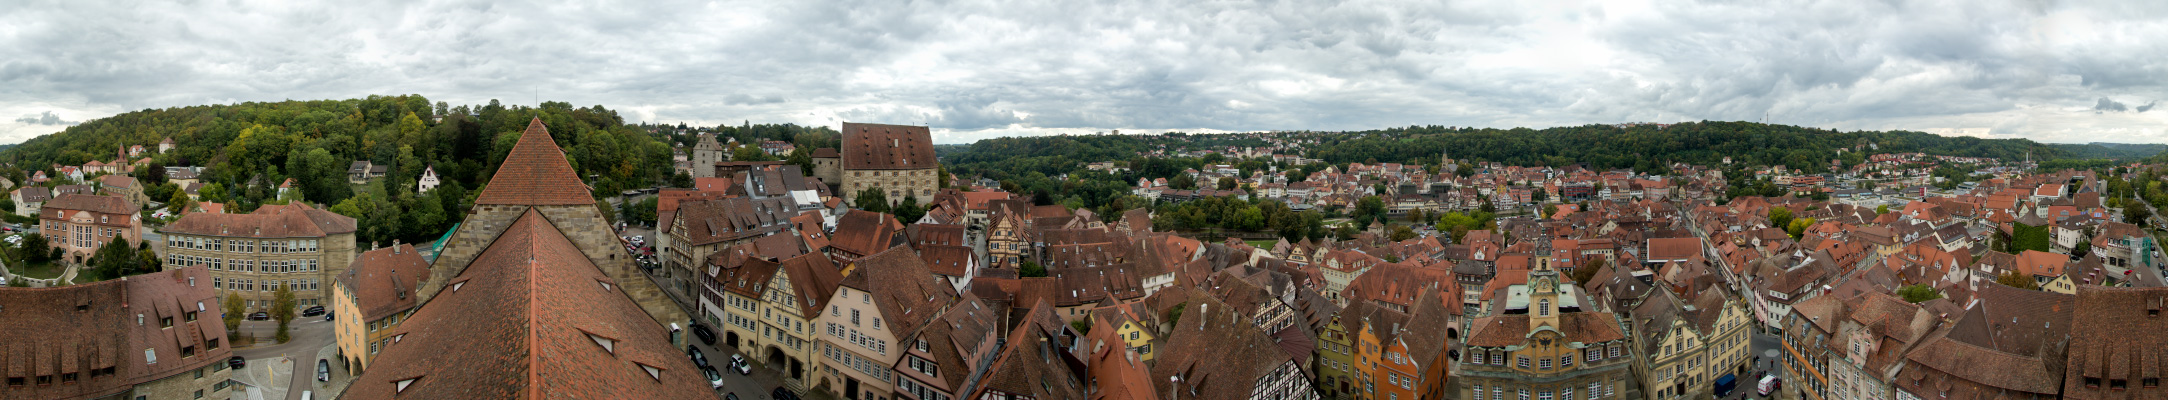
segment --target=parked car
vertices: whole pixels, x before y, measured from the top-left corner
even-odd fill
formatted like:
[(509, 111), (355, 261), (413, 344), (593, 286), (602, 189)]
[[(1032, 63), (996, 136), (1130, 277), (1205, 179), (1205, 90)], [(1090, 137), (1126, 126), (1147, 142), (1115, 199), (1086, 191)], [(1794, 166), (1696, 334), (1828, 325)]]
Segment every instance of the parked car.
[(694, 361), (697, 366), (704, 367), (711, 367), (709, 360), (705, 357), (704, 353), (697, 348), (689, 345), (687, 349), (688, 356)]
[(240, 369), (246, 366), (246, 361), (244, 357), (240, 356), (233, 356), (228, 359), (228, 363), (230, 368), (235, 369)]
[(334, 313), (330, 313), (326, 312), (324, 316), (324, 320), (327, 321), (331, 321), (335, 320)]
[(723, 386), (722, 376), (718, 373), (716, 369), (711, 366), (706, 366), (701, 368), (701, 370), (706, 379), (710, 382), (712, 389), (720, 390)]
[(328, 382), (330, 378), (330, 368), (327, 360), (319, 359), (317, 365), (317, 380), (320, 382)]
[(326, 314), (326, 309), (322, 306), (312, 306), (302, 311), (300, 316), (311, 317)]
[(734, 354), (731, 356), (732, 360), (730, 366), (731, 368), (741, 373), (741, 375), (750, 375), (751, 372), (749, 364), (741, 355)]
[(703, 343), (711, 346), (714, 345), (717, 339), (715, 333), (709, 328), (700, 324), (692, 324), (693, 332)]
[(249, 315), (248, 318), (250, 320), (259, 321), (270, 320), (270, 315), (266, 312), (257, 312)]
[(777, 387), (771, 393), (771, 398), (777, 400), (799, 400), (800, 398), (796, 394), (781, 387)]

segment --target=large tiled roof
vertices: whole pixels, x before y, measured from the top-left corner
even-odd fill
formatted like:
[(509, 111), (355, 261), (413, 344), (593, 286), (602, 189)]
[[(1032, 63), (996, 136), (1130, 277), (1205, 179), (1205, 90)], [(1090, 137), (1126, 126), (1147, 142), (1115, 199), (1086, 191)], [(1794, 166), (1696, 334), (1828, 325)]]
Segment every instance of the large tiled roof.
[(130, 203), (121, 197), (83, 194), (63, 194), (58, 197), (44, 203), (42, 208), (76, 211), (87, 211), (106, 214), (127, 215), (134, 215), (140, 210), (139, 206)]
[(353, 380), (344, 397), (359, 399), (427, 398), (609, 398), (675, 399), (714, 398), (701, 373), (669, 341), (667, 329), (653, 320), (539, 211), (529, 210), (518, 218), (458, 276), (402, 325), (371, 368)]
[(925, 126), (909, 126), (857, 123), (845, 122), (843, 126), (841, 155), (843, 168), (847, 170), (898, 170), (935, 168), (937, 163), (929, 128)]
[(840, 285), (872, 294), (882, 317), (890, 323), (892, 332), (911, 332), (955, 301), (958, 295), (953, 286), (932, 274), (916, 253), (907, 247), (898, 246), (890, 248), (857, 261), (852, 273), (841, 281)]
[(374, 321), (396, 313), (406, 311), (417, 305), (419, 295), (416, 290), (421, 282), (429, 276), (429, 264), (410, 243), (363, 252), (357, 256), (352, 265), (339, 279), (340, 283), (353, 291), (363, 314), (363, 321)]
[[(1472, 323), (1468, 341), (1468, 346), (1499, 347), (1523, 345), (1530, 331), (1530, 317), (1526, 314), (1503, 314), (1480, 318)], [(1559, 315), (1559, 323), (1563, 326), (1557, 328), (1569, 342), (1594, 343), (1625, 339), (1612, 313), (1602, 312), (1566, 312)]]
[(563, 150), (557, 145), (540, 118), (536, 116), (521, 135), (519, 140), (474, 202), (478, 205), (583, 205), (595, 203), (590, 191), (570, 165)]
[(329, 235), (356, 232), (356, 219), (298, 203), (286, 205), (266, 205), (249, 214), (201, 213), (190, 213), (160, 229), (160, 233), (232, 237), (275, 238), (324, 237)]
[(896, 245), (896, 234), (902, 230), (902, 224), (889, 214), (852, 209), (838, 219), (835, 231), (830, 236), (830, 245), (838, 249), (861, 255), (878, 253)]
[[(222, 342), (216, 350), (209, 347), (210, 341), (225, 341), (226, 331), (218, 316), (220, 305), (206, 268), (193, 267), (57, 288), (0, 288), (0, 334), (8, 339), (0, 341), (0, 373), (10, 377), (57, 376), (69, 373), (79, 374), (78, 383), (0, 387), (0, 399), (96, 398), (125, 392), (137, 385), (198, 369), (229, 357), (232, 346)], [(115, 375), (92, 374), (93, 369), (113, 368)], [(182, 348), (191, 346), (196, 354), (183, 358)], [(196, 321), (188, 321), (186, 312), (198, 312)], [(171, 328), (161, 323), (170, 317)]]
[(1205, 292), (1192, 290), (1184, 314), (1170, 335), (1171, 339), (1155, 359), (1152, 374), (1157, 393), (1168, 394), (1167, 400), (1213, 398), (1226, 398), (1232, 395), (1252, 393), (1259, 378), (1295, 359), (1273, 342), (1273, 338), (1250, 323), (1250, 317)]
[(798, 211), (788, 198), (749, 199), (742, 196), (716, 200), (685, 201), (680, 204), (676, 214), (677, 222), (683, 225), (686, 245), (702, 245), (767, 235), (790, 228), (789, 219), (797, 215)]
[[(2168, 304), (2168, 288), (2131, 288), (2082, 285), (2077, 288), (2072, 334), (2067, 350), (2067, 367), (2063, 383), (2063, 397), (2067, 399), (2133, 399), (2160, 398), (2168, 389), (2142, 387), (2142, 378), (2159, 378), (2168, 365), (2168, 336), (2159, 333), (2168, 330)], [(2113, 388), (2111, 384), (2119, 380), (2126, 389)]]

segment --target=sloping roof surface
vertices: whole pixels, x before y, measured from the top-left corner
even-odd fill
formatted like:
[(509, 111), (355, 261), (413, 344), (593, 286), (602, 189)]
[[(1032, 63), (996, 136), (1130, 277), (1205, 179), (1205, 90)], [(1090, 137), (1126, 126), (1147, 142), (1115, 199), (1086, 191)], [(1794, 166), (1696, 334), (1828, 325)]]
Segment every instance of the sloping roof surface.
[(474, 202), (478, 205), (574, 205), (595, 204), (589, 188), (580, 180), (563, 151), (556, 143), (540, 119), (536, 116), (521, 135), (519, 140)]

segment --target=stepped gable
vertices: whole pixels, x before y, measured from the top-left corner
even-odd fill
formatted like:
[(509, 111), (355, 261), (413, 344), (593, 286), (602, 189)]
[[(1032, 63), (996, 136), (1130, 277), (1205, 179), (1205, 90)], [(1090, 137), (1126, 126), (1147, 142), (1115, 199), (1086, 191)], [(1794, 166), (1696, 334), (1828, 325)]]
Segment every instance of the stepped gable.
[(355, 378), (345, 397), (360, 399), (420, 398), (607, 398), (686, 399), (715, 397), (699, 370), (671, 344), (667, 328), (652, 320), (622, 288), (576, 248), (570, 239), (538, 210), (525, 210), (471, 265), (397, 329), (375, 366)]
[(521, 135), (519, 140), (482, 192), (475, 200), (475, 205), (586, 205), (595, 203), (588, 188), (579, 178), (569, 163), (563, 151), (555, 142), (540, 119), (536, 117)]

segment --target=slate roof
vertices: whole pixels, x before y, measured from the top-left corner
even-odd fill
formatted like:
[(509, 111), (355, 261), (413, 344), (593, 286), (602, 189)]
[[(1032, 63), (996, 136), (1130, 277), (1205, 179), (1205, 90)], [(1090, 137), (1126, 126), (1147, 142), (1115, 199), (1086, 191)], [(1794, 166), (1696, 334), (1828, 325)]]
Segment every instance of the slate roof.
[(590, 191), (570, 165), (563, 150), (558, 146), (539, 117), (535, 117), (475, 201), (475, 205), (586, 205), (595, 203)]
[(890, 125), (846, 122), (842, 126), (842, 146), (840, 150), (843, 170), (899, 170), (936, 168), (937, 163), (929, 128), (925, 126)]
[(711, 399), (715, 396), (693, 364), (669, 342), (668, 329), (653, 320), (540, 212), (530, 209), (520, 216), (457, 277), (394, 332), (394, 338), (371, 368), (353, 380), (343, 397), (359, 399), (423, 398), (612, 398)]

